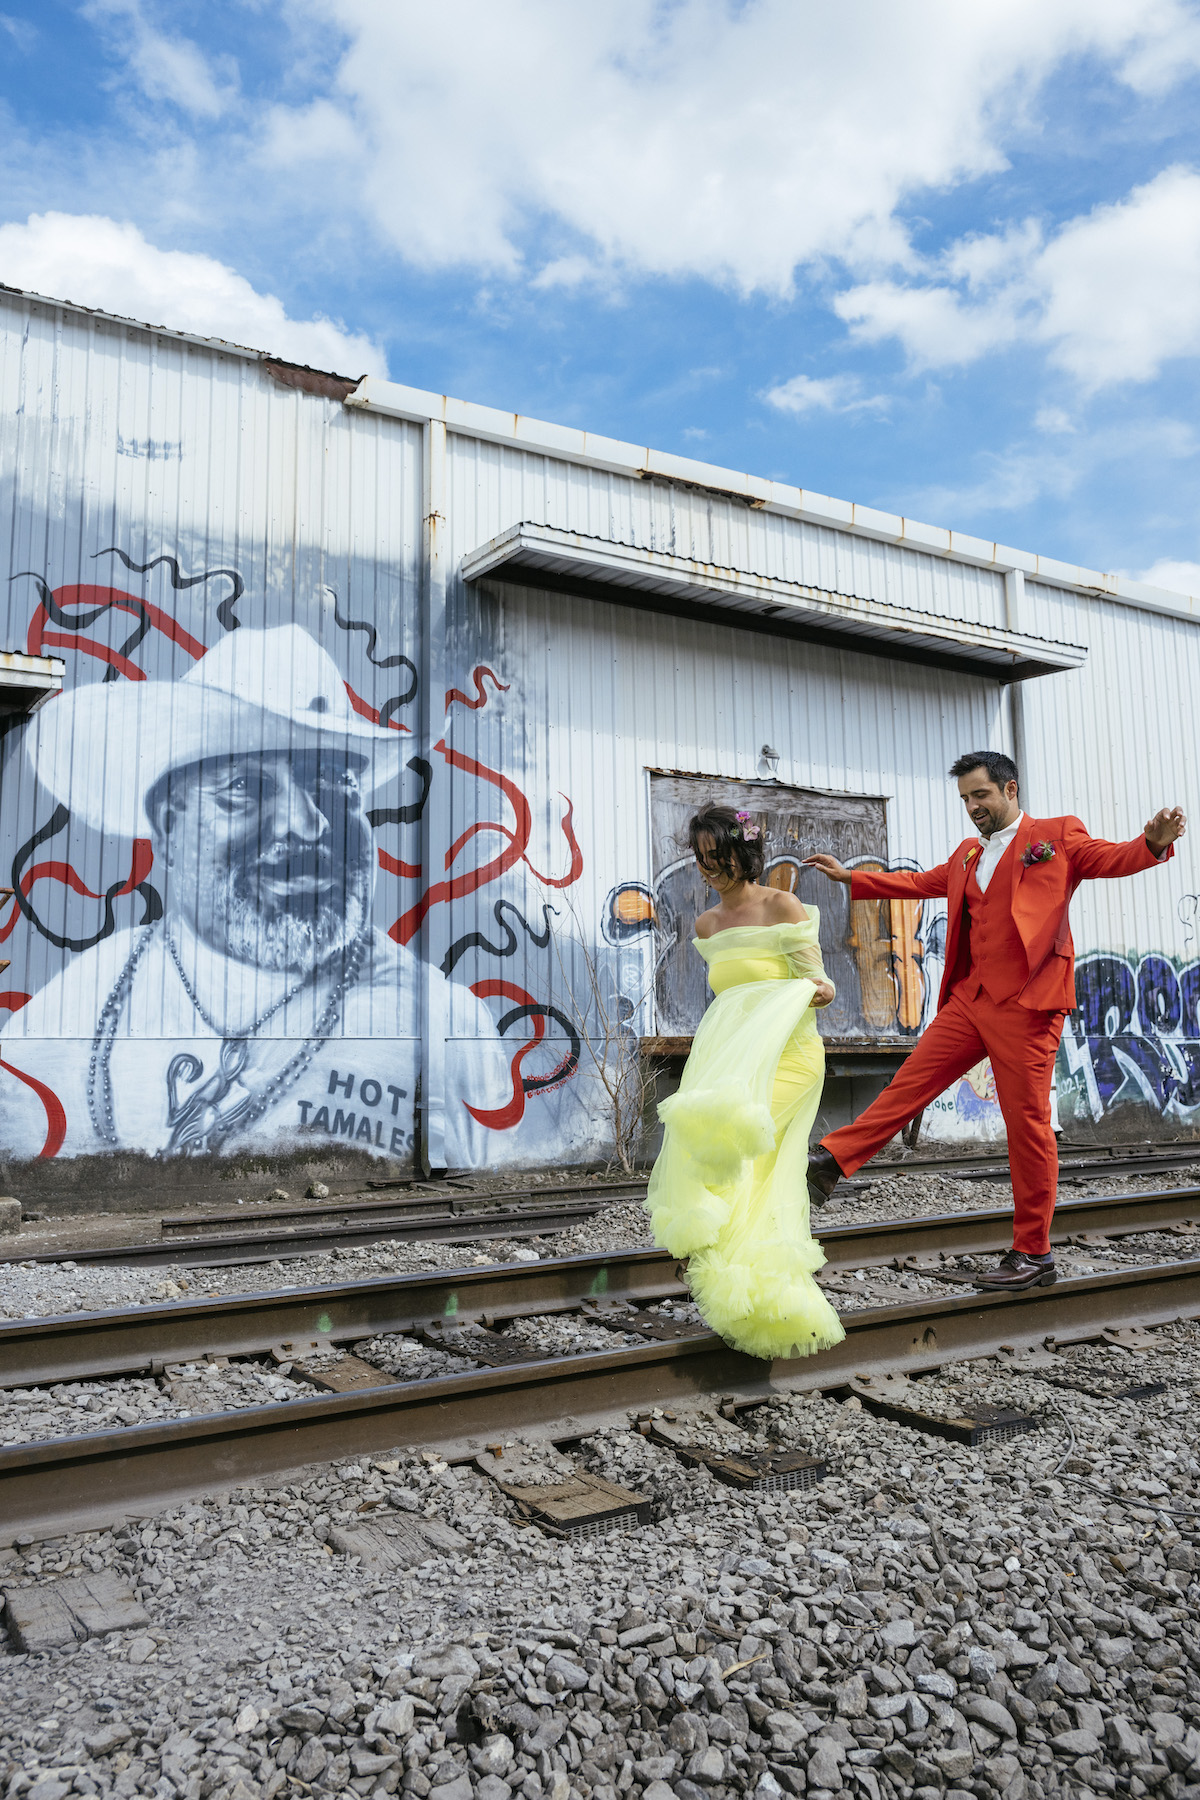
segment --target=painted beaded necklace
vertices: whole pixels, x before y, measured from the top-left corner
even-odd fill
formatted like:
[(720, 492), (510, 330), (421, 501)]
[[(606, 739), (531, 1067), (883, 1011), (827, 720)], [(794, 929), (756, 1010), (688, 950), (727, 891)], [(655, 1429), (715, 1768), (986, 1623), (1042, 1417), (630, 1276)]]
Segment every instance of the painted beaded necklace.
[[(229, 1036), (215, 1022), (203, 1006), (185, 971), (173, 938), (167, 931), (166, 941), (169, 952), (181, 982), (196, 1011), (204, 1022), (217, 1037), (224, 1039)], [(312, 978), (311, 970), (243, 1032), (236, 1035), (241, 1039), (253, 1038), (270, 1019), (300, 993)]]
[[(200, 1005), (180, 965), (168, 934), (167, 942), (181, 982), (202, 1020), (223, 1040), (217, 1073), (194, 1099), (181, 1102), (176, 1094), (179, 1079), (196, 1081), (203, 1072), (203, 1064), (189, 1051), (173, 1058), (167, 1075), (172, 1135), (165, 1154), (201, 1152), (218, 1148), (225, 1138), (257, 1121), (301, 1075), (332, 1029), (349, 989), (356, 983), (370, 943), (366, 931), (354, 940), (343, 960), (342, 969), (314, 1031), (273, 1078), (257, 1092), (251, 1091), (232, 1111), (222, 1116), (218, 1106), (246, 1063), (250, 1038), (314, 977), (309, 976), (279, 1002), (273, 1005), (244, 1036), (226, 1039)], [(116, 1128), (110, 1061), (118, 1024), (131, 991), (137, 967), (153, 939), (156, 926), (144, 929), (100, 1012), (89, 1061), (87, 1095), (91, 1123), (101, 1142), (113, 1148), (121, 1147)]]

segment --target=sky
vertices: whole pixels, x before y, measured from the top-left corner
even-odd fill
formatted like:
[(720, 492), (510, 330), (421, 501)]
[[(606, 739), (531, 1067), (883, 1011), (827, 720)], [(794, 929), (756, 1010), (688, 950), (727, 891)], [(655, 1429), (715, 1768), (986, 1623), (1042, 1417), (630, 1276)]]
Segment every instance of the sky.
[(347, 375), (368, 373), (760, 475), (1062, 559), (1200, 595), (1200, 0), (587, 0), (0, 0), (0, 282), (159, 324), (224, 337)]

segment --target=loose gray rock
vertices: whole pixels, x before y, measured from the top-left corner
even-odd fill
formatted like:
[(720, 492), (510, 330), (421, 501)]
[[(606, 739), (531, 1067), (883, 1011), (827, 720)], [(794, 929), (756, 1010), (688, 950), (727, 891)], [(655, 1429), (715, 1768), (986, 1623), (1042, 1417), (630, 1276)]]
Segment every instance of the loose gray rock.
[(959, 1709), (967, 1719), (977, 1721), (1004, 1738), (1015, 1738), (1017, 1734), (1016, 1722), (1008, 1709), (997, 1701), (989, 1697), (970, 1694), (959, 1698)]
[(1100, 1753), (1104, 1747), (1100, 1739), (1088, 1730), (1076, 1729), (1055, 1735), (1050, 1741), (1055, 1749), (1071, 1756), (1088, 1756)]

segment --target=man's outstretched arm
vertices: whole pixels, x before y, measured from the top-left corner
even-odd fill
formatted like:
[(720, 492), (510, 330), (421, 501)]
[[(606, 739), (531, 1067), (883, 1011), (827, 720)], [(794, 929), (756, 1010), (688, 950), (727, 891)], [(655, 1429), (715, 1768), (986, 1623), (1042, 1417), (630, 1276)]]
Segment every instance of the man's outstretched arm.
[(1071, 817), (1064, 822), (1065, 847), (1074, 868), (1083, 879), (1118, 878), (1151, 868), (1173, 856), (1173, 845), (1186, 831), (1186, 818), (1181, 808), (1161, 808), (1146, 824), (1143, 836), (1122, 844), (1091, 838), (1080, 820)]
[(948, 892), (948, 863), (926, 871), (872, 871), (846, 868), (837, 858), (827, 853), (817, 853), (805, 859), (805, 866), (814, 867), (828, 878), (851, 887), (851, 899), (894, 898), (945, 898)]

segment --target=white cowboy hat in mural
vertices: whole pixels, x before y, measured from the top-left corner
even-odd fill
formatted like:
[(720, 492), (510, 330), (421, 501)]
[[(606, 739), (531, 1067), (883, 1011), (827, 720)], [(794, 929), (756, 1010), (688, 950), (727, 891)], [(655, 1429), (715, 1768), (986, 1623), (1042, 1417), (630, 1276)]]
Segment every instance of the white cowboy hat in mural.
[(71, 689), (36, 715), (28, 747), (39, 780), (81, 820), (98, 830), (130, 837), (145, 836), (150, 821), (144, 804), (157, 783), (167, 772), (214, 758), (246, 753), (294, 752), (339, 747), (363, 759), (372, 788), (393, 778), (401, 765), (404, 740), (396, 730), (374, 725), (354, 714), (339, 668), (312, 636), (294, 624), (261, 630), (242, 627), (227, 634), (178, 681), (93, 682)]
[[(149, 882), (162, 907), (147, 903), (145, 919), (72, 956), (14, 1017), (3, 1033), (12, 1064), (51, 1090), (63, 1107), (67, 1153), (104, 1149), (186, 1156), (269, 1145), (329, 1147), (330, 1138), (374, 1154), (411, 1156), (422, 1001), (456, 1033), (446, 1055), (446, 1140), (450, 1161), (470, 1167), (487, 1157), (476, 1113), (495, 1111), (512, 1093), (508, 1061), (489, 1012), (467, 989), (455, 987), (392, 941), (374, 917), (379, 857), (365, 797), (400, 768), (407, 740), (354, 715), (337, 665), (308, 633), (293, 625), (231, 632), (178, 682), (94, 682), (66, 693), (28, 728), (36, 778), (68, 807), (72, 818), (107, 834), (149, 837), (154, 852)], [(30, 1089), (7, 1085), (12, 1148), (35, 1154), (45, 1127)], [(28, 1145), (14, 1114), (25, 1105)]]

